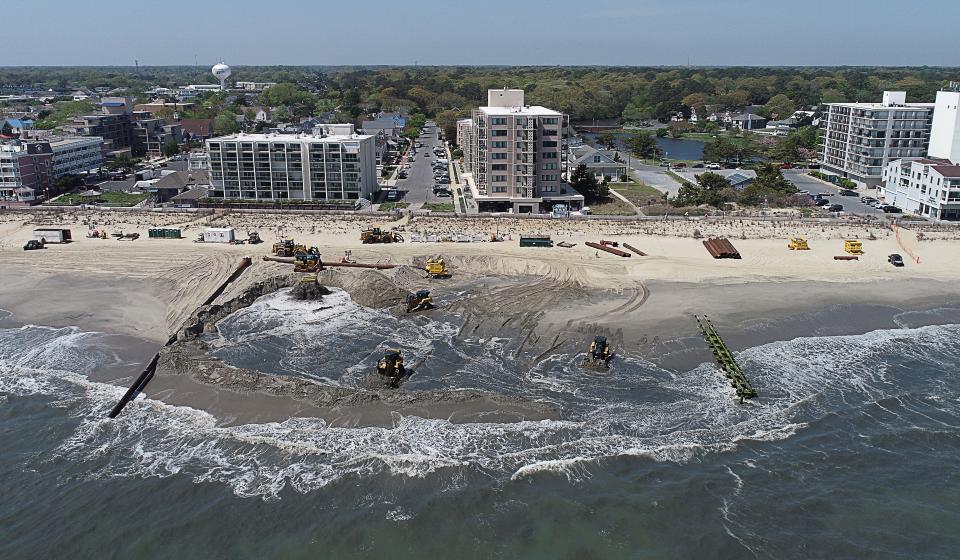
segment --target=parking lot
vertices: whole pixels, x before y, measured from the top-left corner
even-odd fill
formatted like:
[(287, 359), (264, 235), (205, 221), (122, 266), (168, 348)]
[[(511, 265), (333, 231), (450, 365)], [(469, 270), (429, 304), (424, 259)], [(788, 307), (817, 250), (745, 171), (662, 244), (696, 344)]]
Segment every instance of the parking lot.
[(882, 216), (886, 214), (882, 210), (868, 205), (860, 201), (860, 197), (865, 195), (875, 197), (875, 193), (863, 191), (854, 196), (840, 196), (838, 187), (826, 184), (819, 180), (809, 176), (805, 170), (790, 169), (792, 170), (783, 170), (783, 175), (801, 191), (809, 191), (812, 197), (821, 194), (828, 198), (831, 204), (839, 204), (843, 206), (843, 211), (850, 214)]

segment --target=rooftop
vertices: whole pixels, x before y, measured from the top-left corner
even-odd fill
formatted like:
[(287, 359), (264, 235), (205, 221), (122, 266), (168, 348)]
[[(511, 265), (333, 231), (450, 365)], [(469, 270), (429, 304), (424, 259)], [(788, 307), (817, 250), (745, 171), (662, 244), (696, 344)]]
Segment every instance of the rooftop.
[(252, 134), (244, 133), (239, 133), (231, 135), (213, 138), (214, 141), (265, 142), (288, 142), (311, 143), (339, 142), (353, 140), (362, 140), (374, 137), (370, 135), (353, 133), (354, 134), (343, 134), (319, 135), (302, 133), (294, 134), (268, 133), (256, 133)]
[(518, 115), (523, 116), (545, 116), (562, 117), (562, 113), (540, 106), (497, 107), (483, 106), (477, 109), (487, 115), (496, 116)]

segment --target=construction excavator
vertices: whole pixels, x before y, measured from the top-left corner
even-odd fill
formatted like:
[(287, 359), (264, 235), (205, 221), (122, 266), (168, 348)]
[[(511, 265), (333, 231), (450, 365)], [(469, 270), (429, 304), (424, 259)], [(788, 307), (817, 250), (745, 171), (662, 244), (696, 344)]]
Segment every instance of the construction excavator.
[(403, 358), (400, 349), (390, 349), (385, 353), (384, 357), (379, 360), (377, 366), (377, 371), (381, 376), (386, 377), (387, 385), (392, 388), (398, 387), (406, 374), (403, 362)]
[(379, 228), (372, 228), (368, 229), (362, 230), (360, 239), (363, 244), (394, 243), (400, 243), (404, 242), (404, 238), (398, 233), (391, 231), (385, 231)]
[(612, 356), (609, 344), (605, 336), (597, 335), (589, 346), (588, 355), (584, 361), (583, 365), (597, 368), (606, 369)]
[(248, 236), (247, 243), (252, 245), (253, 244), (258, 244), (263, 242), (258, 232), (254, 231), (249, 231)]
[(431, 278), (448, 278), (452, 276), (444, 261), (441, 257), (434, 259), (427, 259), (424, 268)]
[(407, 313), (417, 312), (423, 310), (432, 309), (434, 306), (428, 290), (418, 290), (418, 291), (407, 296)]
[(296, 252), (294, 255), (294, 268), (295, 272), (301, 272), (314, 273), (324, 269), (319, 249), (316, 246), (311, 248)]

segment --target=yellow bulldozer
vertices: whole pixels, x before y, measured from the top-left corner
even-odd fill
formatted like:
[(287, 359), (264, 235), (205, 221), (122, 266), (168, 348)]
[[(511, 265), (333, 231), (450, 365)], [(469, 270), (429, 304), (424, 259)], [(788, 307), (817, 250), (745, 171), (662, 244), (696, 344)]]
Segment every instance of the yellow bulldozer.
[(295, 272), (301, 272), (314, 273), (323, 270), (323, 264), (318, 250), (314, 247), (308, 251), (296, 253), (294, 256), (294, 268)]
[(434, 259), (427, 259), (424, 268), (431, 278), (448, 278), (452, 276), (444, 261), (441, 257)]
[(402, 235), (396, 232), (383, 230), (379, 228), (372, 228), (368, 229), (362, 230), (360, 238), (363, 244), (394, 243), (401, 243), (405, 241)]
[(432, 309), (434, 306), (428, 290), (418, 290), (418, 291), (407, 296), (407, 313), (417, 312), (423, 310)]
[(582, 365), (585, 367), (590, 367), (602, 369), (606, 369), (612, 356), (612, 353), (606, 337), (598, 334), (591, 343), (589, 347), (587, 355)]
[(858, 240), (844, 240), (844, 251), (852, 255), (862, 255), (863, 253), (862, 242)]
[(809, 250), (809, 246), (807, 241), (805, 237), (790, 237), (788, 247), (791, 250)]
[(401, 350), (397, 349), (390, 349), (385, 354), (377, 363), (377, 372), (382, 376), (386, 378), (386, 383), (389, 387), (394, 388), (398, 387), (406, 374)]

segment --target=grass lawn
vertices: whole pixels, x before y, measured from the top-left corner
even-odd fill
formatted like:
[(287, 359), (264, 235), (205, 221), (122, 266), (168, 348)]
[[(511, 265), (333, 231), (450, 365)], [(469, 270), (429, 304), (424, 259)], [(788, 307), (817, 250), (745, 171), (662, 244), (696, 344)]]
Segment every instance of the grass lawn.
[(150, 195), (146, 193), (133, 194), (129, 193), (113, 192), (106, 192), (97, 197), (85, 196), (81, 196), (78, 194), (72, 194), (64, 195), (53, 201), (46, 204), (51, 205), (77, 205), (81, 204), (102, 205), (117, 206), (121, 207), (126, 206), (133, 206), (147, 199)]
[(648, 185), (630, 180), (632, 181), (626, 183), (614, 182), (609, 183), (610, 188), (616, 191), (635, 204), (639, 206), (647, 205), (656, 203), (662, 200), (663, 196), (662, 192)]
[(589, 205), (590, 213), (594, 215), (620, 215), (625, 216), (636, 215), (635, 210), (626, 203), (619, 199), (614, 197), (610, 197)]
[(452, 203), (436, 203), (428, 202), (423, 204), (422, 209), (431, 211), (440, 212), (454, 212), (454, 207)]
[(403, 202), (386, 202), (379, 205), (379, 210), (384, 211), (396, 209), (403, 209), (409, 207), (409, 203)]

